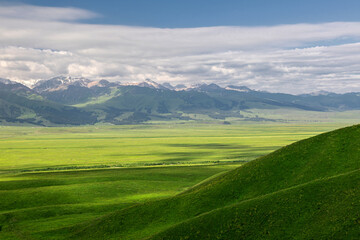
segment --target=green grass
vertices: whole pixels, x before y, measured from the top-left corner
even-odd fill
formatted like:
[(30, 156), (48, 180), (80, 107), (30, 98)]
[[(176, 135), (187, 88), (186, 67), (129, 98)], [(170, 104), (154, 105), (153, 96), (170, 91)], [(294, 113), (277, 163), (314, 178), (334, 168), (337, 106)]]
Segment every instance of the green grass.
[(29, 236), (38, 234), (42, 232), (70, 226), (80, 222), (92, 219), (113, 211), (152, 199), (159, 199), (177, 194), (213, 175), (233, 169), (233, 165), (217, 165), (215, 166), (194, 166), (137, 168), (91, 170), (30, 173), (23, 173), (1, 177), (0, 186), (0, 224), (2, 228), (0, 239), (7, 235), (12, 239), (19, 233)]
[(360, 186), (360, 171), (358, 170), (330, 178), (320, 179), (301, 185), (276, 192), (209, 212), (184, 222), (150, 238), (151, 239), (253, 239), (358, 239), (360, 232), (360, 215), (359, 211), (360, 196), (358, 186)]
[(250, 124), (225, 126), (221, 125), (168, 124), (165, 125), (113, 126), (58, 128), (0, 127), (0, 171), (41, 170), (53, 169), (53, 170), (101, 167), (133, 167), (153, 165), (196, 164), (239, 162), (245, 162), (268, 153), (292, 142), (336, 128), (339, 124), (284, 125), (278, 124)]
[[(200, 198), (172, 203), (172, 197), (181, 194), (174, 199), (182, 199), (182, 196), (190, 196), (209, 183), (218, 181), (216, 176), (221, 175), (245, 163), (296, 141), (336, 128), (339, 124), (313, 124), (309, 125), (275, 124), (211, 125), (176, 124), (160, 125), (112, 126), (48, 128), (32, 127), (0, 127), (0, 239), (66, 239), (76, 231), (88, 227), (96, 218), (103, 222), (103, 216), (119, 210), (137, 212), (140, 206), (145, 206), (143, 214), (138, 212), (136, 217), (131, 216), (127, 221), (128, 233), (119, 233), (130, 239), (135, 239), (152, 235), (190, 218), (194, 215), (201, 214), (211, 209), (221, 201), (225, 204), (237, 202), (223, 192), (225, 200), (208, 201), (206, 209), (197, 204)], [(143, 227), (152, 215), (143, 215), (149, 211), (157, 211), (159, 215), (154, 214), (155, 224), (151, 223), (147, 229)], [(167, 217), (162, 215), (167, 207), (160, 204), (168, 201), (174, 205)], [(194, 204), (190, 211), (181, 209), (193, 200)], [(165, 226), (163, 220), (170, 224)], [(210, 199), (207, 194), (204, 199)]]
[(121, 210), (99, 219), (89, 224), (84, 224), (82, 229), (77, 228), (72, 230), (75, 234), (73, 239), (141, 239), (154, 236), (154, 239), (240, 239), (246, 238), (253, 239), (268, 237), (274, 239), (284, 238), (315, 239), (319, 236), (323, 239), (328, 239), (335, 236), (347, 239), (353, 239), (360, 234), (360, 207), (359, 203), (360, 193), (359, 185), (360, 153), (360, 126), (353, 126), (294, 143), (266, 156), (250, 162), (230, 172), (217, 177), (174, 197), (140, 204)]
[[(359, 110), (337, 111), (320, 112), (316, 111), (310, 111), (282, 108), (284, 109), (253, 109), (241, 112), (245, 117), (250, 118), (258, 117), (267, 119), (271, 119), (282, 122), (295, 123), (312, 123), (318, 123), (320, 122), (325, 123), (329, 123), (334, 122), (348, 124), (354, 124), (358, 123), (360, 112)], [(238, 120), (236, 119), (228, 119), (231, 120)]]

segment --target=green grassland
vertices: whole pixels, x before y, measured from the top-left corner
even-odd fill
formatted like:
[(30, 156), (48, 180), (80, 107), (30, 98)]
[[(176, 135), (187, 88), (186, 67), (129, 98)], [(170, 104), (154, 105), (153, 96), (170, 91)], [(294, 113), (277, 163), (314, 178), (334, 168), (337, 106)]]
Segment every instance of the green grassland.
[(292, 144), (203, 183), (178, 195), (173, 197), (140, 204), (124, 209), (103, 217), (72, 231), (76, 233), (73, 239), (212, 239), (357, 239), (360, 235), (360, 143), (359, 139), (360, 131), (360, 126), (358, 125), (324, 134)]
[(221, 125), (189, 124), (165, 124), (160, 125), (109, 126), (93, 127), (46, 128), (38, 127), (0, 127), (0, 171), (49, 170), (56, 170), (76, 168), (115, 167), (134, 167), (154, 165), (181, 165), (196, 164), (245, 162), (266, 154), (285, 145), (341, 126), (341, 124), (304, 124), (300, 125), (266, 124)]
[[(288, 109), (253, 109), (240, 112), (246, 118), (254, 119), (258, 118), (290, 123), (327, 123), (334, 122), (346, 124), (350, 124), (349, 125), (358, 123), (358, 120), (360, 116), (360, 110), (335, 111), (322, 111), (324, 112), (316, 111), (309, 111), (292, 109)], [(233, 120), (232, 118), (228, 120)]]
[[(169, 222), (167, 218), (179, 219), (169, 224), (177, 224), (192, 216), (204, 213), (221, 202), (226, 205), (237, 201), (230, 198), (224, 201), (220, 198), (206, 207), (194, 204), (187, 214), (183, 207), (191, 201), (201, 201), (189, 198), (187, 202), (179, 202), (174, 205), (174, 212), (165, 217), (155, 214), (155, 218), (159, 216), (161, 224), (150, 224), (148, 229), (141, 225), (150, 217), (137, 212), (140, 206), (151, 206), (143, 212), (155, 210), (162, 214), (165, 207), (151, 204), (172, 201), (172, 196), (191, 196), (209, 182), (217, 183), (210, 180), (260, 156), (265, 155), (288, 144), (340, 127), (342, 124), (249, 124), (235, 125), (175, 124), (153, 125), (73, 127), (53, 128), (29, 127), (0, 127), (0, 239), (65, 239), (82, 229), (86, 229), (95, 224), (94, 219), (105, 221), (102, 216), (121, 210), (134, 209), (137, 217), (130, 215), (127, 224), (134, 224), (131, 230), (125, 234), (130, 240), (149, 236), (167, 228), (163, 221)], [(87, 231), (101, 239), (103, 235), (99, 226), (99, 232)], [(81, 231), (77, 237), (92, 239)], [(195, 213), (191, 210), (199, 207)], [(177, 215), (177, 208), (182, 213)]]
[[(234, 166), (195, 166), (143, 168), (107, 169), (92, 170), (24, 173), (2, 177), (0, 183), (0, 224), (2, 228), (0, 239), (23, 239), (18, 236), (29, 236), (43, 235), (48, 231), (69, 226), (101, 216), (110, 212), (152, 199), (157, 199), (172, 196), (211, 176), (227, 171)], [(48, 239), (46, 233), (44, 239)]]

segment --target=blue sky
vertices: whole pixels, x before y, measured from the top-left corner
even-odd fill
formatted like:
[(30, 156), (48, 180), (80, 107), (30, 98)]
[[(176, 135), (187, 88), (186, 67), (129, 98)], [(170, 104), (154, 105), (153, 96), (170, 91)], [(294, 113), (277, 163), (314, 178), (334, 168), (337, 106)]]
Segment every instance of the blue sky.
[(93, 23), (160, 27), (181, 28), (215, 26), (244, 26), (267, 25), (289, 24), (300, 23), (315, 23), (341, 21), (360, 21), (360, 1), (356, 0), (106, 0), (102, 1), (96, 0), (61, 0), (57, 1), (41, 0), (23, 0), (22, 3), (44, 6), (63, 7), (75, 7), (89, 10), (100, 14), (101, 17), (85, 21)]
[(244, 85), (254, 89), (297, 94), (323, 90), (341, 93), (355, 91), (360, 92), (360, 1), (308, 0), (296, 1), (286, 0), (250, 0), (246, 1), (206, 0), (181, 1), (147, 0), (109, 1), (61, 0), (53, 1), (45, 0), (0, 1), (0, 78), (5, 78), (31, 85), (38, 80), (51, 78), (60, 75), (78, 77), (84, 77), (95, 80), (106, 79), (110, 81), (131, 82), (139, 82), (148, 78), (160, 82), (169, 82), (173, 84), (215, 83), (222, 86), (230, 85)]

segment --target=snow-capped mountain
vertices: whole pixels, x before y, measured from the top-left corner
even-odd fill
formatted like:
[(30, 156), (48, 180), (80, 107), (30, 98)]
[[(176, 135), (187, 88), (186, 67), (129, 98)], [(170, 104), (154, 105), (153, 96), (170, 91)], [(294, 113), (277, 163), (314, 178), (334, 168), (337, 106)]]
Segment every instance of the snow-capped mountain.
[(222, 90), (224, 88), (222, 88), (216, 84), (212, 83), (210, 84), (206, 84), (202, 83), (204, 84), (199, 84), (192, 86), (192, 90), (207, 92), (210, 92)]
[(168, 88), (150, 79), (146, 79), (145, 81), (138, 83), (130, 84), (132, 85), (142, 87), (146, 87), (156, 89), (168, 89)]
[(298, 95), (265, 92), (252, 90), (247, 87), (230, 85), (226, 87), (222, 87), (215, 84), (196, 84), (188, 87), (182, 84), (174, 86), (169, 83), (160, 84), (152, 80), (148, 79), (140, 83), (128, 83), (110, 82), (106, 80), (94, 81), (84, 78), (77, 78), (60, 76), (46, 80), (38, 81), (31, 89), (19, 83), (4, 79), (0, 79), (0, 105), (4, 110), (0, 112), (0, 121), (25, 121), (20, 117), (27, 113), (36, 114), (39, 118), (30, 118), (26, 120), (30, 123), (37, 124), (44, 124), (44, 121), (56, 124), (91, 124), (102, 121), (117, 124), (125, 124), (142, 122), (153, 118), (158, 119), (160, 115), (166, 119), (189, 119), (188, 115), (183, 117), (180, 113), (201, 113), (217, 119), (227, 117), (240, 117), (239, 112), (250, 108), (267, 109), (290, 108), (311, 111), (332, 111), (355, 110), (360, 109), (360, 93), (335, 94), (322, 91), (310, 94)]
[(170, 90), (176, 90), (176, 87), (172, 86), (170, 83), (166, 82), (161, 84), (163, 85), (162, 86)]
[(56, 91), (66, 89), (71, 85), (73, 86), (86, 87), (92, 82), (94, 82), (90, 80), (85, 78), (75, 78), (68, 76), (60, 76), (45, 80), (41, 80), (34, 84), (33, 89), (39, 93), (43, 92)]
[(104, 80), (96, 81), (92, 81), (89, 83), (88, 83), (86, 87), (90, 88), (97, 87), (103, 88), (106, 87), (113, 87), (120, 86), (120, 83), (113, 82), (109, 82), (109, 81), (102, 79)]

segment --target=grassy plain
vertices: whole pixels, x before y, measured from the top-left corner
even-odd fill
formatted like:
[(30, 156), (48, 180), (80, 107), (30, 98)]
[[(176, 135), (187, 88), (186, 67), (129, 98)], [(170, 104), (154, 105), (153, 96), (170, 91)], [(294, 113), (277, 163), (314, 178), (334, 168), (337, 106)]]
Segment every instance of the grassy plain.
[(0, 171), (49, 170), (57, 170), (73, 168), (116, 167), (134, 167), (154, 165), (182, 165), (195, 164), (244, 162), (266, 154), (282, 146), (341, 126), (340, 124), (305, 124), (301, 125), (267, 124), (219, 125), (166, 124), (161, 125), (108, 126), (94, 127), (43, 128), (39, 127), (0, 127)]
[(184, 191), (212, 176), (226, 172), (246, 162), (273, 151), (284, 145), (340, 127), (342, 124), (256, 124), (226, 125), (167, 124), (159, 125), (111, 126), (54, 128), (22, 127), (0, 127), (0, 239), (41, 239), (62, 238), (67, 229), (80, 222), (88, 221), (113, 211), (151, 200), (169, 197)]

